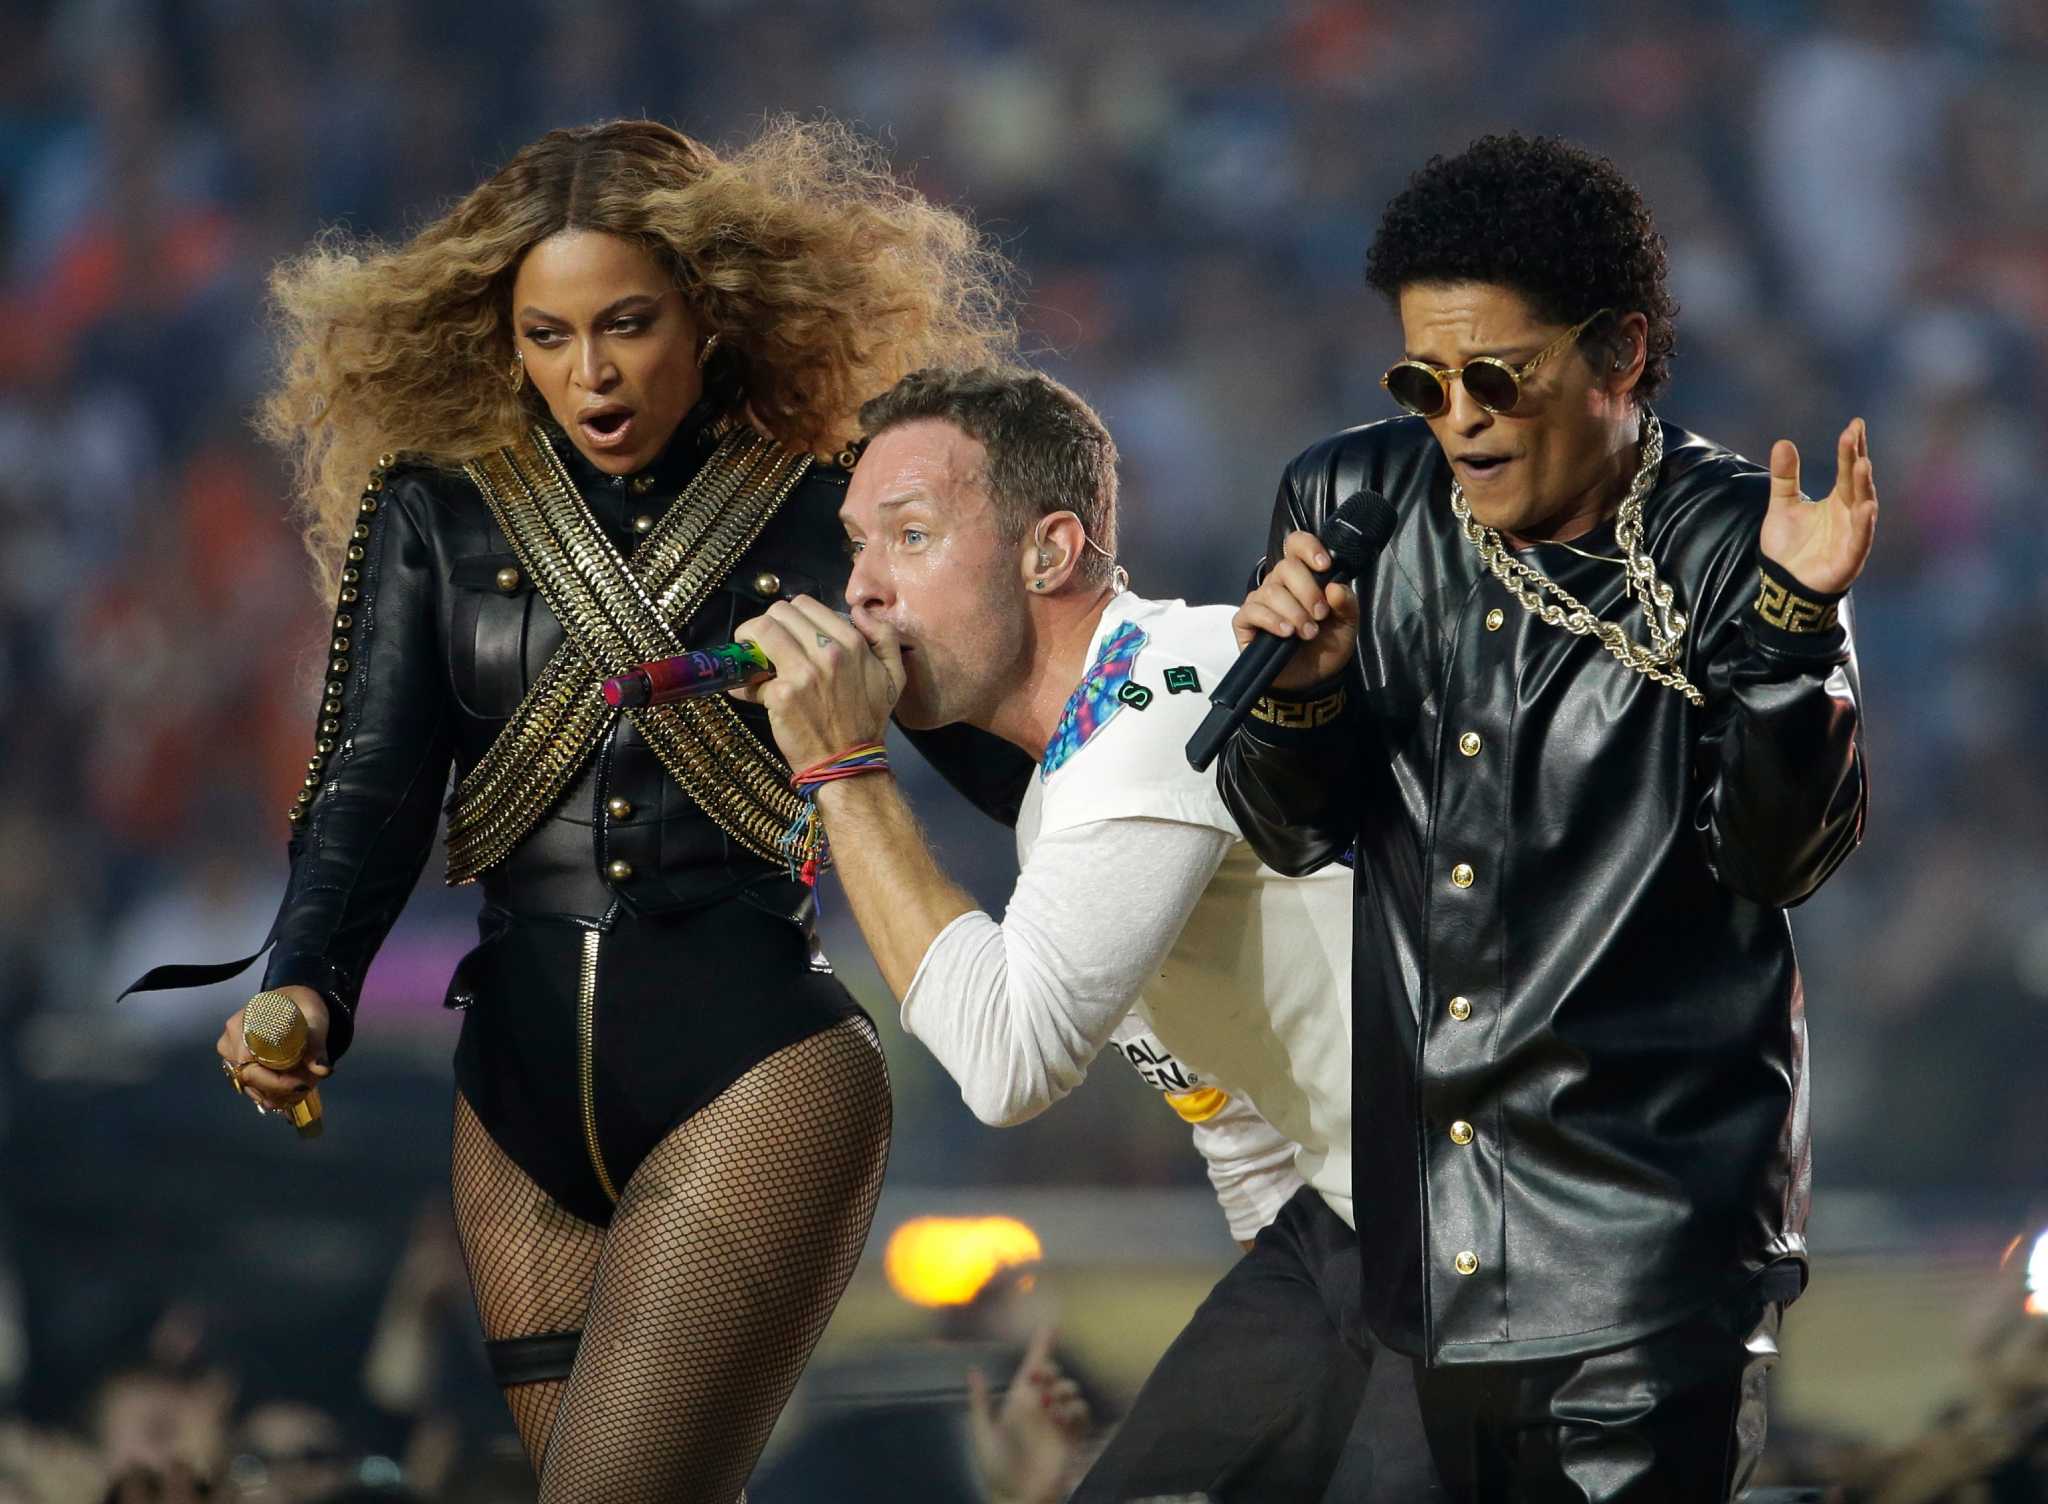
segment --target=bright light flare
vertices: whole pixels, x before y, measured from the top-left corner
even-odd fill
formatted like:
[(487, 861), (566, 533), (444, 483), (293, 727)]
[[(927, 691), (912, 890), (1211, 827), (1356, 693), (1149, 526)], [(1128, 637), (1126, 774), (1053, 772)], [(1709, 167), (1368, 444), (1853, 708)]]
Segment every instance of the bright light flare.
[(910, 1303), (931, 1307), (967, 1304), (1000, 1270), (1042, 1258), (1042, 1246), (1036, 1233), (1022, 1222), (1007, 1217), (953, 1218), (930, 1216), (911, 1219), (890, 1235), (884, 1256), (885, 1275), (897, 1294)]
[(2048, 1231), (2044, 1231), (2035, 1241), (2028, 1258), (2025, 1280), (2027, 1291), (2025, 1310), (2030, 1315), (2048, 1318)]

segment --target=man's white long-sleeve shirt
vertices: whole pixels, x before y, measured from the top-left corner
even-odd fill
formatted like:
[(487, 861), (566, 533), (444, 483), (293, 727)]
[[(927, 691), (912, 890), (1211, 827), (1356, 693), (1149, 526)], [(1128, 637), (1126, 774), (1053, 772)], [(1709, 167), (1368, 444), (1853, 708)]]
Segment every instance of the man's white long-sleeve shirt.
[(979, 910), (954, 919), (928, 947), (902, 1003), (902, 1024), (944, 1064), (977, 1117), (999, 1125), (1026, 1120), (1072, 1090), (1111, 1038), (1196, 1129), (1233, 1229), (1268, 1218), (1296, 1182), (1273, 1173), (1289, 1143), (1293, 1170), (1352, 1224), (1350, 1165), (1350, 885), (1343, 867), (1295, 880), (1266, 869), (1243, 841), (1211, 778), (1188, 768), (1183, 745), (1208, 708), (1207, 693), (1236, 658), (1229, 608), (1150, 602), (1125, 592), (1108, 602), (1090, 647), (1084, 679), (1026, 797), (1016, 829), (1021, 874), (1001, 925)]

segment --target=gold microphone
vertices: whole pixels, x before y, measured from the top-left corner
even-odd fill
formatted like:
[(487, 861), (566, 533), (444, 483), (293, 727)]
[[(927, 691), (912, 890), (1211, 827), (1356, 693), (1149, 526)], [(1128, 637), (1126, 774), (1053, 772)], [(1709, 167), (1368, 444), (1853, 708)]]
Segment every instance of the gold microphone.
[[(242, 1018), (245, 1041), (255, 1062), (282, 1073), (298, 1066), (304, 1057), (309, 1035), (308, 1026), (299, 1006), (285, 993), (269, 989), (254, 996), (245, 1007)], [(322, 1109), (317, 1088), (310, 1091), (286, 1111), (300, 1138), (317, 1138), (323, 1130)]]

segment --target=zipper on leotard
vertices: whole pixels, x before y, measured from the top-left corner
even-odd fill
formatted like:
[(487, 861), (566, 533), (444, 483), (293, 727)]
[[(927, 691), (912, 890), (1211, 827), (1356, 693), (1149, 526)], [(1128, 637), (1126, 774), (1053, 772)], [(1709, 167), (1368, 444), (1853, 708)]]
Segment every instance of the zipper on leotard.
[(582, 1116), (588, 1156), (599, 1185), (611, 1202), (616, 1204), (619, 1197), (607, 1170), (599, 1143), (595, 1104), (594, 1058), (594, 1027), (601, 934), (593, 928), (582, 931), (578, 1010), (580, 1059), (579, 1064)]

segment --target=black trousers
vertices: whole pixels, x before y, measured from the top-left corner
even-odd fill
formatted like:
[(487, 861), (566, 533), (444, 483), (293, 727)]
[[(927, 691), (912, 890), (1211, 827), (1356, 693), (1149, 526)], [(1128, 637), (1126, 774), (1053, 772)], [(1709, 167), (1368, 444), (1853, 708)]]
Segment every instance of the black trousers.
[(1252, 1250), (1216, 1285), (1149, 1377), (1116, 1435), (1072, 1498), (1075, 1504), (1123, 1504), (1143, 1500), (1206, 1500), (1218, 1504), (1429, 1503), (1447, 1498), (1436, 1485), (1408, 1361), (1381, 1347), (1365, 1328), (1360, 1312), (1360, 1264), (1356, 1236), (1313, 1190), (1303, 1188), (1259, 1235)]
[(1764, 1392), (1783, 1307), (1799, 1290), (1797, 1269), (1782, 1265), (1682, 1324), (1619, 1350), (1555, 1362), (1431, 1369), (1381, 1346), (1362, 1324), (1357, 1238), (1313, 1191), (1298, 1193), (1210, 1294), (1150, 1376), (1119, 1431), (1073, 1497), (1075, 1504), (1240, 1504), (1444, 1504), (1727, 1504), (1747, 1483), (1761, 1455), (1765, 1430)]
[(1725, 1504), (1746, 1486), (1762, 1453), (1765, 1430), (1765, 1380), (1778, 1355), (1777, 1336), (1784, 1303), (1798, 1292), (1798, 1270), (1786, 1264), (1693, 1318), (1636, 1344), (1605, 1353), (1554, 1362), (1429, 1369), (1409, 1359), (1411, 1379), (1435, 1460), (1452, 1499), (1549, 1504)]

